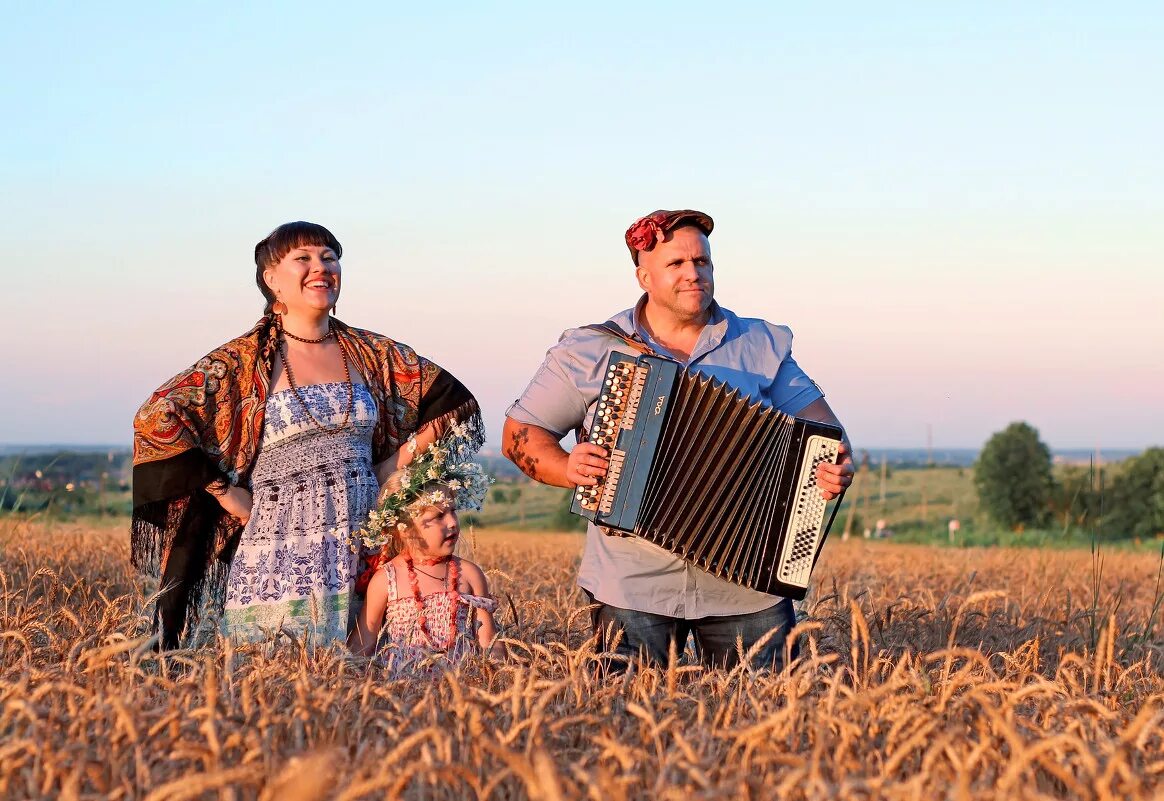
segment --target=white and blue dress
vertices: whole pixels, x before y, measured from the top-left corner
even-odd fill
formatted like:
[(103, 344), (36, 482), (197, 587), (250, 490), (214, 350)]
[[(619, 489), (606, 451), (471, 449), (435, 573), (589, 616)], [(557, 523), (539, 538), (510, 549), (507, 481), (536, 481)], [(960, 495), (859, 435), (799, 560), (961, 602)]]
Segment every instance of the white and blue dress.
[(262, 440), (251, 478), (253, 507), (230, 567), (222, 624), (223, 634), (239, 642), (265, 640), (282, 631), (316, 646), (345, 640), (351, 624), (353, 585), (359, 569), (359, 555), (352, 550), (352, 531), (359, 528), (376, 502), (379, 487), (372, 464), (372, 436), (377, 420), (377, 405), (365, 384), (350, 385), (355, 397), (348, 425), (338, 430), (322, 431), (306, 412), (305, 403), (322, 426), (329, 429), (339, 426), (349, 405), (349, 383), (318, 384), (275, 392), (267, 399)]

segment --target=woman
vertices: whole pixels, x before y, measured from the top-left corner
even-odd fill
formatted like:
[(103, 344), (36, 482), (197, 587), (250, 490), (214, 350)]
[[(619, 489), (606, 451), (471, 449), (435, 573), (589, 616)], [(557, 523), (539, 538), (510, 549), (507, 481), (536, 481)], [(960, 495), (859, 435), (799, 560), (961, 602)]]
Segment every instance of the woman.
[(281, 226), (255, 246), (256, 282), (266, 301), (265, 315), (251, 330), (214, 351), (164, 385), (145, 402), (135, 417), (132, 556), (135, 566), (160, 570), (162, 592), (155, 617), (163, 647), (174, 647), (194, 634), (207, 593), (216, 607), (224, 601), (223, 631), (236, 639), (254, 640), (283, 627), (319, 645), (344, 640), (349, 626), (351, 586), (359, 567), (351, 536), (374, 505), (379, 484), (408, 461), (415, 449), (400, 447), (413, 437), (422, 448), (457, 423), (474, 448), (484, 436), (477, 402), (462, 384), (406, 346), (374, 333), (349, 327), (332, 317), (341, 288), (340, 244), (324, 226), (296, 221)]

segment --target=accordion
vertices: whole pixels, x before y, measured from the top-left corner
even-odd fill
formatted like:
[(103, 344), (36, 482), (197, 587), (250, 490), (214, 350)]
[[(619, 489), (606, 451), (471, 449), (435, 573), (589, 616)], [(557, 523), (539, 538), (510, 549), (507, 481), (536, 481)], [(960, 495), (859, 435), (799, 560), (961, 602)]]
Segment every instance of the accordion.
[(817, 465), (836, 462), (842, 433), (837, 427), (794, 417), (745, 397), (722, 382), (684, 370), (675, 362), (649, 355), (634, 357), (615, 353), (610, 356), (599, 400), (585, 439), (608, 450), (609, 470), (595, 487), (576, 487), (570, 510), (615, 533), (629, 533), (655, 543), (708, 572), (753, 590), (796, 599), (804, 598), (814, 566), (839, 504), (825, 523), (826, 505), (815, 480)]

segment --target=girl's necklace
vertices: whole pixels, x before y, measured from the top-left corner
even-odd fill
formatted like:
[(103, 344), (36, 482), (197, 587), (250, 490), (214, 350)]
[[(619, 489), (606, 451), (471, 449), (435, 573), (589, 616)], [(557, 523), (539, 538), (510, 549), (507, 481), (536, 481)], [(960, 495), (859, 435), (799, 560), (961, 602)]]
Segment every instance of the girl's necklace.
[(446, 574), (443, 576), (437, 576), (430, 573), (418, 567), (414, 568), (417, 572), (435, 580), (444, 582), (448, 577), (448, 570), (446, 570)]
[(450, 598), (450, 609), (447, 636), (442, 643), (437, 645), (430, 630), (426, 630), (427, 622), (423, 598), (420, 591), (414, 562), (410, 554), (405, 553), (404, 558), (417, 612), (417, 627), (422, 637), (435, 647), (445, 650), (452, 648), (456, 641), (457, 631), (456, 625), (460, 595), (457, 589), (459, 581), (459, 561), (452, 557), (448, 561), (449, 566), (446, 577), (446, 590)]

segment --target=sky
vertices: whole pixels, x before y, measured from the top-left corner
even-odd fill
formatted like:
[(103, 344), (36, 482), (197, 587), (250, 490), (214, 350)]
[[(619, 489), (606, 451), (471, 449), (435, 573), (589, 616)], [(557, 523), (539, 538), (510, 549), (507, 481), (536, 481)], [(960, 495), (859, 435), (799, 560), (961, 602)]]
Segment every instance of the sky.
[(0, 443), (130, 444), (133, 412), (155, 387), (258, 319), (263, 303), (253, 280), (253, 244), (281, 222), (305, 218), (328, 226), (344, 246), (340, 319), (403, 340), (459, 377), (481, 399), (495, 448), (503, 416), (563, 329), (608, 318), (640, 295), (621, 235), (634, 218), (657, 208), (697, 208), (711, 214), (718, 300), (737, 313), (792, 326), (796, 361), (821, 385), (858, 448), (923, 446), (930, 425), (935, 447), (975, 447), (1014, 419), (1031, 422), (1052, 448), (1164, 446), (1164, 105), (1164, 13), (1157, 4), (785, 3), (497, 4), (72, 4), (45, 2), (7, 10), (0, 38), (4, 124), (0, 129), (0, 245), (9, 256), (0, 329)]

